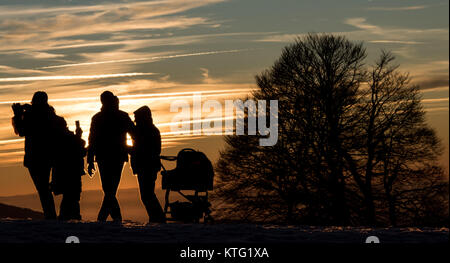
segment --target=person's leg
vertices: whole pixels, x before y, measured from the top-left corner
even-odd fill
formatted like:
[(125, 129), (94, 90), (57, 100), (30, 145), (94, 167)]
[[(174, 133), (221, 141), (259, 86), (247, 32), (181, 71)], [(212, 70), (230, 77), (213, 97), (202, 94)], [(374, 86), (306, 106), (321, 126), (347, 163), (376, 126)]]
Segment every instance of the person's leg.
[(108, 173), (107, 164), (104, 163), (106, 162), (97, 162), (99, 169), (100, 176), (102, 185), (102, 189), (104, 193), (104, 197), (102, 203), (97, 219), (99, 221), (106, 221), (110, 213), (110, 202), (108, 193), (109, 193), (108, 189), (110, 189), (110, 180), (107, 179), (109, 178), (107, 174)]
[(147, 184), (145, 174), (139, 173), (137, 175), (139, 187), (140, 195), (142, 203), (143, 203), (149, 217), (150, 219), (151, 210), (151, 206), (150, 201), (151, 197), (149, 195), (149, 191)]
[(80, 210), (79, 203), (79, 194), (76, 194), (78, 193), (71, 191), (73, 192), (68, 193), (67, 196), (66, 201), (67, 199), (67, 217), (66, 215), (67, 220), (81, 220)]
[(69, 195), (68, 193), (64, 192), (62, 195), (62, 199), (61, 201), (59, 214), (58, 219), (61, 220), (68, 220), (69, 214), (69, 199), (70, 199), (68, 195)]
[(154, 188), (155, 182), (153, 182), (152, 184), (152, 188), (151, 203), (150, 201), (151, 207), (151, 214), (150, 221), (155, 222), (161, 223), (165, 223), (166, 222), (166, 218), (160, 203), (155, 193), (154, 192)]
[(69, 220), (81, 220), (79, 203), (80, 199), (81, 187), (81, 178), (82, 177), (77, 174), (70, 174), (70, 176), (68, 179), (66, 187), (66, 193), (64, 193), (64, 195), (67, 201), (67, 216)]
[(110, 214), (114, 221), (120, 221), (122, 220), (120, 208), (119, 204), (116, 198), (117, 189), (119, 184), (124, 162), (109, 162), (104, 161), (99, 163), (99, 170), (102, 183), (102, 187), (104, 192), (104, 198), (103, 203), (98, 216), (98, 221), (105, 221)]
[(62, 220), (81, 220), (79, 201), (80, 199), (80, 192), (77, 190), (76, 185), (71, 189), (67, 189), (67, 190), (63, 195), (63, 200), (61, 204), (64, 202), (64, 208), (62, 205), (60, 216)]
[(112, 167), (114, 171), (111, 171), (112, 178), (111, 199), (111, 216), (115, 222), (120, 222), (122, 221), (122, 217), (119, 203), (116, 197), (117, 192), (120, 181), (123, 168), (124, 162), (119, 162), (121, 163), (116, 163), (116, 165)]
[(147, 212), (149, 216), (149, 222), (165, 222), (165, 215), (157, 197), (154, 192), (156, 177), (157, 179), (157, 172), (149, 172), (149, 173), (138, 175), (138, 180), (141, 194), (141, 198), (146, 208)]
[(79, 220), (81, 220), (82, 219), (80, 209), (81, 190), (81, 177), (78, 177), (76, 182), (77, 186), (77, 187), (73, 189), (73, 200), (72, 215), (72, 219)]
[(74, 200), (73, 208), (73, 212), (72, 219), (78, 220), (82, 220), (82, 218), (81, 214), (79, 200), (80, 202), (80, 193), (78, 193), (78, 194)]
[(41, 203), (45, 219), (56, 219), (56, 211), (53, 196), (50, 190), (50, 183), (49, 185), (50, 173), (51, 167), (47, 166), (34, 166), (29, 168), (30, 175), (33, 181), (39, 196)]

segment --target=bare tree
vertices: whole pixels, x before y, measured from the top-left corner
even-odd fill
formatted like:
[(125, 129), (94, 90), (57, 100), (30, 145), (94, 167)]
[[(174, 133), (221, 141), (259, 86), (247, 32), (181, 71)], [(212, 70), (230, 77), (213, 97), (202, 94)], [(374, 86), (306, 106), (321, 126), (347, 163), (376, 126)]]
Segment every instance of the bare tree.
[[(256, 99), (277, 99), (279, 103), (279, 142), (273, 147), (260, 147), (256, 136), (230, 136), (226, 138), (227, 148), (222, 153), (216, 169), (218, 173), (218, 188), (214, 199), (223, 201), (224, 214), (247, 220), (272, 220), (316, 224), (396, 224), (396, 217), (402, 210), (402, 216), (412, 197), (442, 188), (442, 170), (436, 164), (440, 151), (440, 143), (433, 130), (426, 125), (417, 87), (410, 85), (408, 76), (397, 72), (397, 67), (389, 65), (394, 58), (384, 51), (370, 71), (363, 64), (366, 54), (362, 43), (353, 43), (341, 36), (310, 34), (284, 49), (280, 57), (271, 68), (255, 77), (259, 90), (252, 95)], [(415, 214), (424, 213), (427, 204), (423, 201)], [(424, 180), (430, 182), (422, 189)], [(436, 200), (443, 197), (434, 195)]]
[[(368, 75), (368, 86), (360, 88), (360, 99), (354, 110), (354, 114), (359, 119), (354, 128), (354, 142), (346, 153), (346, 163), (354, 181), (358, 185), (363, 197), (366, 223), (373, 225), (377, 224), (376, 210), (375, 203), (385, 199), (388, 204), (389, 218), (390, 224), (397, 225), (396, 215), (397, 205), (400, 200), (401, 192), (407, 188), (407, 192), (422, 191), (430, 187), (435, 188), (444, 186), (442, 169), (438, 167), (437, 161), (442, 151), (442, 146), (433, 129), (428, 126), (425, 120), (425, 114), (420, 102), (420, 95), (418, 87), (410, 84), (409, 75), (398, 72), (398, 66), (391, 66), (394, 57), (389, 53), (383, 51), (379, 59)], [(425, 180), (432, 179), (432, 183), (423, 184), (424, 180), (417, 176), (420, 173)], [(383, 212), (379, 212), (378, 218), (383, 219)], [(385, 196), (380, 195), (384, 191)]]

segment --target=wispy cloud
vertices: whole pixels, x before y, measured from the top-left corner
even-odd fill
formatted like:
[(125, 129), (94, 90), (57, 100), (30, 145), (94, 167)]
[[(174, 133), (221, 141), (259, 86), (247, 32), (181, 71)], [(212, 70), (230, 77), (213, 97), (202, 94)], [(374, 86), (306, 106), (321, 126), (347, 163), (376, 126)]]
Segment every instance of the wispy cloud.
[(400, 44), (411, 45), (422, 44), (425, 42), (414, 41), (410, 41), (392, 40), (370, 40), (369, 43), (386, 44)]
[[(201, 43), (213, 39), (217, 39), (237, 37), (243, 37), (267, 35), (275, 34), (273, 32), (232, 32), (228, 33), (220, 33), (200, 34), (176, 36), (169, 34), (165, 35), (157, 34), (148, 36), (120, 35), (120, 34), (111, 36), (109, 41), (101, 40), (87, 40), (79, 39), (70, 41), (64, 40), (54, 40), (46, 44), (45, 48), (41, 47), (36, 48), (39, 50), (52, 51), (57, 51), (63, 49), (74, 49), (94, 47), (120, 46), (124, 46), (124, 50), (128, 51), (146, 47), (165, 46), (185, 45), (188, 44)], [(0, 50), (5, 50), (5, 48), (0, 47)], [(27, 48), (34, 49), (31, 46)]]
[(0, 65), (0, 73), (17, 74), (40, 74), (45, 73), (44, 71), (35, 69), (25, 69), (8, 66), (4, 65)]
[(382, 28), (378, 26), (371, 24), (367, 23), (366, 18), (361, 17), (357, 17), (355, 18), (351, 18), (345, 19), (344, 23), (355, 27), (360, 29), (369, 31), (375, 34), (382, 34), (383, 32)]
[(424, 5), (417, 5), (413, 6), (409, 6), (391, 7), (368, 7), (367, 10), (382, 11), (403, 11), (420, 10), (425, 9), (429, 7), (430, 6)]
[[(363, 17), (354, 17), (343, 20), (344, 24), (352, 26), (355, 30), (335, 32), (328, 32), (338, 35), (344, 35), (353, 40), (357, 40), (377, 44), (415, 45), (425, 44), (431, 41), (439, 40), (448, 41), (448, 28), (428, 28), (422, 29), (399, 27), (392, 27), (382, 26), (370, 23)], [(293, 41), (297, 38), (306, 35), (302, 31), (297, 34), (292, 33), (288, 34), (273, 33), (254, 40), (258, 42), (281, 42), (288, 43)]]
[[(421, 39), (428, 38), (431, 36), (448, 39), (448, 34), (446, 37), (445, 34), (448, 33), (448, 28), (438, 28), (418, 29), (412, 28), (390, 27), (384, 27), (372, 24), (368, 22), (366, 18), (360, 17), (356, 17), (352, 18), (348, 18), (344, 20), (344, 23), (366, 32), (380, 36), (384, 37), (383, 41), (414, 41), (419, 38)], [(378, 40), (366, 35), (364, 35), (368, 38), (362, 40), (376, 41)]]
[(132, 62), (137, 62), (155, 60), (168, 59), (186, 57), (198, 56), (209, 55), (220, 54), (231, 53), (235, 53), (244, 51), (246, 50), (223, 50), (219, 51), (214, 51), (202, 52), (182, 54), (164, 56), (146, 57), (142, 58), (124, 59), (118, 60), (100, 61), (80, 63), (67, 64), (61, 65), (49, 66), (38, 68), (41, 69), (64, 68), (64, 67), (87, 66), (97, 65), (102, 64), (119, 63)]
[(449, 73), (448, 75), (449, 67), (449, 60), (437, 60), (435, 61), (431, 61), (427, 63), (423, 63), (411, 65), (407, 65), (403, 67), (406, 71), (410, 72), (412, 79), (413, 83), (419, 85), (422, 91), (433, 90), (435, 91), (448, 89), (449, 85)]
[(10, 139), (8, 140), (0, 140), (0, 145), (7, 144), (22, 142), (25, 140), (23, 139)]
[[(52, 42), (59, 41), (63, 38), (86, 35), (126, 32), (132, 32), (138, 30), (156, 30), (172, 28), (186, 28), (194, 26), (203, 25), (216, 27), (221, 22), (211, 21), (205, 17), (181, 15), (187, 11), (200, 7), (225, 1), (223, 0), (195, 0), (191, 1), (175, 0), (162, 0), (158, 1), (130, 2), (124, 3), (78, 6), (54, 7), (44, 7), (37, 5), (31, 6), (3, 5), (0, 12), (0, 16), (4, 19), (0, 20), (0, 28), (2, 35), (0, 42), (3, 50), (9, 49), (13, 50), (36, 45), (40, 43), (40, 48), (43, 49)], [(68, 44), (71, 42), (62, 40)]]
[(192, 0), (188, 1), (178, 0), (159, 0), (157, 1), (146, 1), (130, 3), (131, 2), (121, 3), (115, 3), (96, 5), (66, 6), (44, 7), (38, 4), (31, 6), (18, 5), (12, 6), (3, 6), (0, 12), (0, 16), (12, 16), (14, 17), (21, 16), (55, 14), (68, 14), (92, 12), (111, 12), (115, 11), (125, 13), (145, 13), (148, 9), (153, 8), (152, 12), (145, 15), (146, 16), (160, 16), (183, 12), (187, 10), (214, 3), (224, 2), (226, 0)]
[(272, 34), (274, 35), (265, 36), (261, 37), (263, 38), (255, 39), (256, 42), (290, 42), (294, 41), (297, 37), (300, 37), (304, 35), (305, 34)]
[(430, 108), (426, 108), (425, 111), (428, 112), (442, 112), (449, 111), (449, 107), (448, 106), (446, 107), (442, 107)]
[(129, 73), (107, 74), (85, 75), (76, 75), (54, 76), (38, 76), (24, 77), (4, 78), (0, 78), (0, 82), (12, 82), (33, 81), (56, 80), (63, 80), (86, 79), (97, 79), (108, 78), (129, 77), (138, 76), (153, 75), (157, 73), (143, 73), (135, 72), (133, 73)]
[(431, 103), (444, 102), (448, 102), (449, 100), (448, 96), (447, 98), (440, 98), (428, 99), (424, 99), (420, 102), (425, 103)]

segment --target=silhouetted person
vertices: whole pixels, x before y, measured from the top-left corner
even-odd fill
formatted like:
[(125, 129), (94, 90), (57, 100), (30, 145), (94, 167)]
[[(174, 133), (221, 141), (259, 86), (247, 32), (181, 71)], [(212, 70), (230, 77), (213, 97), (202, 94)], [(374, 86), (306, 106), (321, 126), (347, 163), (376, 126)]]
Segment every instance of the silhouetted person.
[(158, 173), (161, 167), (160, 157), (161, 149), (161, 137), (158, 128), (154, 125), (150, 109), (145, 105), (134, 112), (136, 125), (133, 138), (133, 147), (131, 153), (131, 164), (134, 174), (137, 174), (140, 190), (141, 199), (148, 213), (150, 222), (166, 222), (165, 215), (159, 202), (154, 192), (155, 182)]
[(119, 99), (109, 91), (106, 91), (101, 94), (102, 107), (100, 112), (93, 116), (90, 129), (88, 155), (88, 173), (92, 175), (94, 168), (94, 156), (99, 169), (104, 194), (104, 198), (97, 220), (105, 222), (110, 214), (114, 221), (120, 222), (122, 219), (120, 208), (116, 195), (124, 163), (128, 160), (128, 154), (126, 142), (126, 133), (132, 134), (134, 125), (127, 113), (119, 110)]
[(62, 193), (63, 197), (60, 206), (59, 220), (81, 220), (80, 207), (79, 203), (81, 192), (81, 176), (85, 174), (84, 167), (84, 156), (86, 155), (85, 142), (81, 137), (82, 135), (82, 131), (77, 121), (77, 128), (75, 134), (69, 130), (64, 120), (64, 125), (59, 125), (60, 129), (55, 136), (54, 140), (57, 144), (54, 151), (55, 155), (52, 173), (52, 190), (57, 195)]
[(45, 218), (48, 219), (56, 219), (56, 214), (53, 196), (51, 192), (49, 183), (52, 159), (52, 149), (53, 143), (52, 139), (58, 122), (54, 109), (48, 103), (48, 96), (44, 91), (39, 91), (34, 94), (30, 106), (29, 104), (21, 105), (17, 103), (13, 104), (12, 107), (14, 112), (13, 123), (16, 134), (25, 138), (25, 145), (24, 166), (28, 168), (30, 175), (37, 190), (41, 203)]

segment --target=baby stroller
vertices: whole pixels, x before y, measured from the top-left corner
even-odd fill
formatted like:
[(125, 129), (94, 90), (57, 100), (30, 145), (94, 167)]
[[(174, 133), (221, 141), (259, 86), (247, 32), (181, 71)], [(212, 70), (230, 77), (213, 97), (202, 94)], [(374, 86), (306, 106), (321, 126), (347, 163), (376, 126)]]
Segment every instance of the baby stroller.
[[(166, 219), (172, 221), (192, 222), (199, 223), (202, 218), (204, 223), (211, 222), (212, 220), (210, 207), (211, 205), (208, 200), (208, 191), (213, 189), (213, 180), (214, 174), (212, 165), (210, 161), (204, 153), (189, 148), (185, 148), (180, 151), (177, 156), (161, 156), (161, 160), (173, 161), (177, 161), (175, 169), (167, 170), (162, 164), (162, 189), (166, 191), (164, 213), (171, 216)], [(175, 191), (188, 201), (184, 202), (177, 201), (171, 203), (169, 197), (171, 191)], [(194, 194), (188, 195), (181, 191), (194, 191)]]

